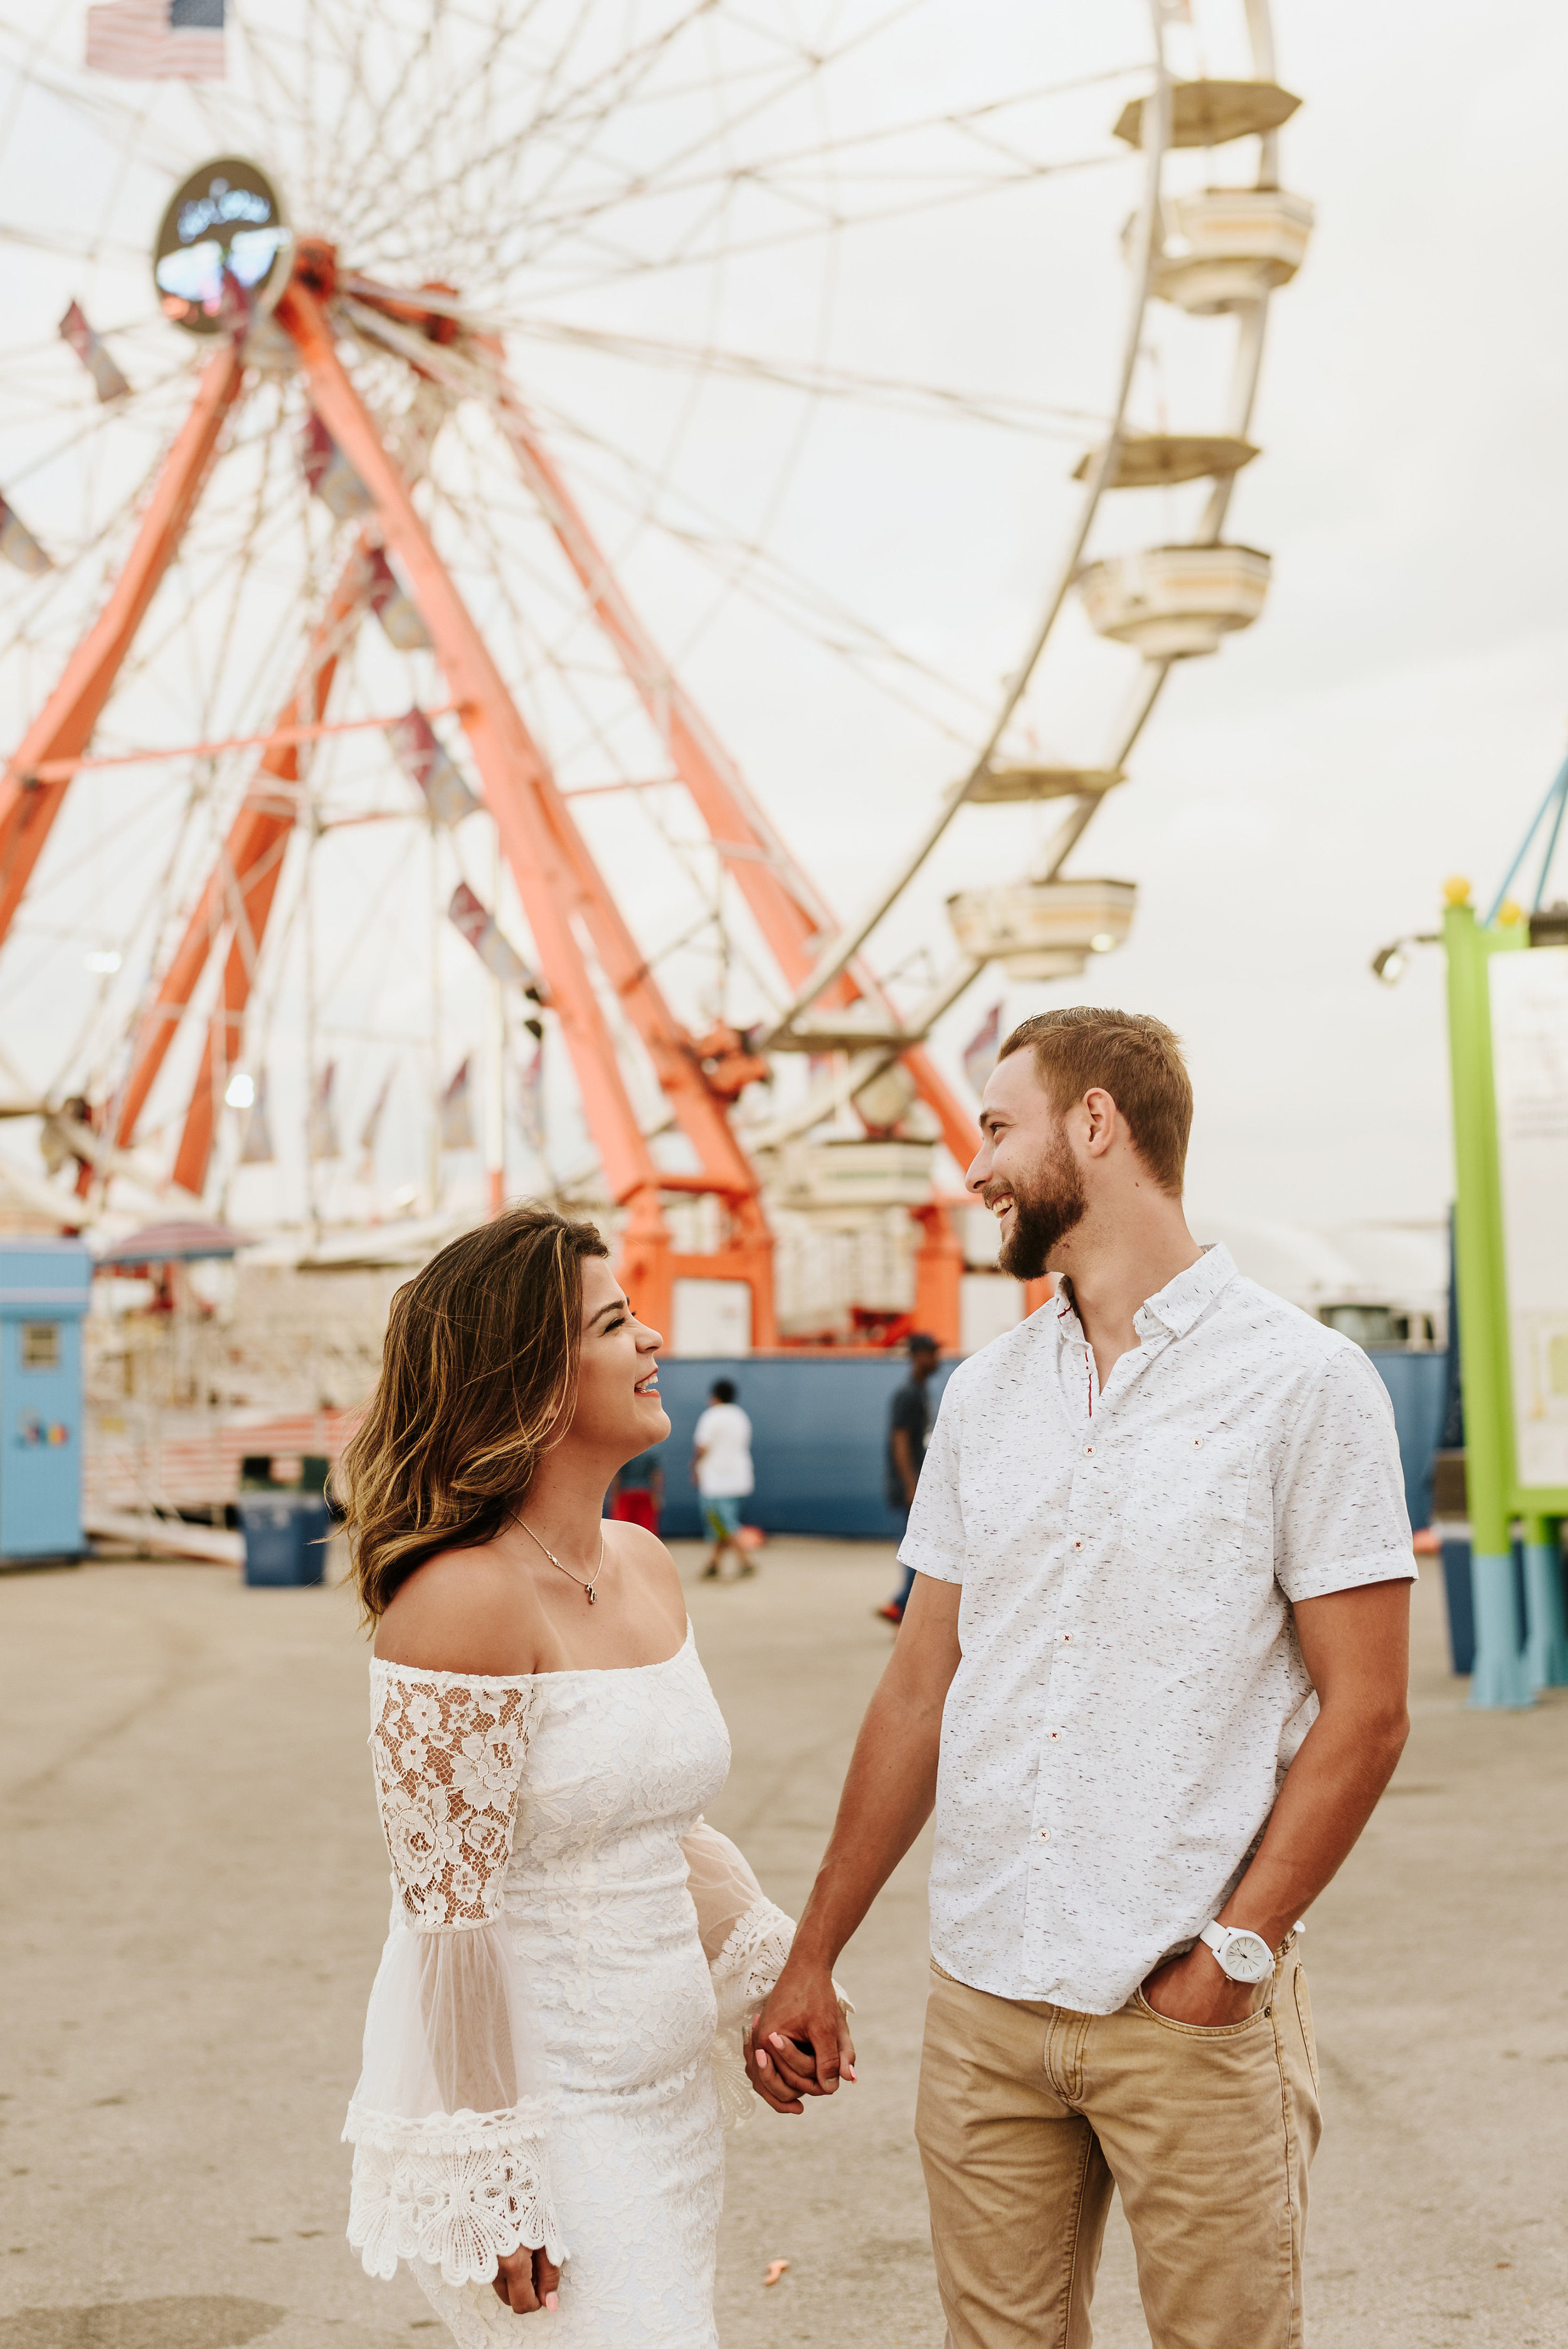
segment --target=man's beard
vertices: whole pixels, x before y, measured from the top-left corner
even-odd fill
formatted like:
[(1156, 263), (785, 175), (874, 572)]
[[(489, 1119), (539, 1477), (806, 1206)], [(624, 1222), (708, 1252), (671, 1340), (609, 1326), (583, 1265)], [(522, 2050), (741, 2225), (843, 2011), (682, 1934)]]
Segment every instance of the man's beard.
[(997, 1259), (1000, 1271), (1025, 1281), (1043, 1277), (1059, 1243), (1081, 1221), (1088, 1205), (1076, 1162), (1065, 1137), (1059, 1137), (1055, 1149), (1040, 1167), (1038, 1182), (1026, 1189), (1016, 1182), (997, 1182), (986, 1186), (981, 1196), (988, 1206), (1010, 1193), (1015, 1207), (1013, 1227), (1004, 1241)]

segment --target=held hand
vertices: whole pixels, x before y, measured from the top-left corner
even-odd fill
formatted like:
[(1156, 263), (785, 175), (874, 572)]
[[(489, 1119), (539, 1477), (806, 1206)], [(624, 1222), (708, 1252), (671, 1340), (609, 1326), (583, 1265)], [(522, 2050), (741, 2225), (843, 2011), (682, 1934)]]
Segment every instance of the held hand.
[(518, 2313), (556, 2309), (561, 2271), (543, 2250), (525, 2247), (500, 2259), (492, 2287), (500, 2302)]
[(776, 2112), (802, 2112), (801, 2097), (835, 2094), (840, 2079), (855, 2082), (855, 2054), (846, 2018), (841, 2013), (829, 1966), (792, 1958), (746, 2038), (746, 2064), (753, 2087)]
[(1255, 1984), (1233, 1982), (1223, 1971), (1209, 1947), (1199, 1942), (1186, 1955), (1166, 1961), (1148, 1977), (1142, 1986), (1144, 1999), (1155, 2013), (1171, 2020), (1208, 2029), (1243, 2022), (1270, 1997), (1270, 1978)]

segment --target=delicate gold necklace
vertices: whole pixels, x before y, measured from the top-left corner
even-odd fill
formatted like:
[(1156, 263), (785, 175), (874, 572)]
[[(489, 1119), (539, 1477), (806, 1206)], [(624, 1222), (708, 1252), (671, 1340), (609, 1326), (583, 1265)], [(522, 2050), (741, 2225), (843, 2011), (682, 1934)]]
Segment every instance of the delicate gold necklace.
[(584, 1590), (588, 1603), (592, 1606), (597, 1602), (594, 1585), (602, 1574), (605, 1557), (604, 1539), (602, 1533), (599, 1560), (592, 1578), (585, 1581), (562, 1564), (560, 1560), (519, 1516), (513, 1519), (542, 1550), (552, 1564)]

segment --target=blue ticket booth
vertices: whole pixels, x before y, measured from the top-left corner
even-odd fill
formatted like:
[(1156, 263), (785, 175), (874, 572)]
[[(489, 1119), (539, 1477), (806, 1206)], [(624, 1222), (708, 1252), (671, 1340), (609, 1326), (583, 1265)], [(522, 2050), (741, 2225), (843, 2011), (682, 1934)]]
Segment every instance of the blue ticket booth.
[(83, 1366), (82, 1323), (88, 1309), (92, 1260), (85, 1246), (73, 1240), (9, 1238), (0, 1242), (0, 1562), (79, 1557), (87, 1552), (82, 1522)]

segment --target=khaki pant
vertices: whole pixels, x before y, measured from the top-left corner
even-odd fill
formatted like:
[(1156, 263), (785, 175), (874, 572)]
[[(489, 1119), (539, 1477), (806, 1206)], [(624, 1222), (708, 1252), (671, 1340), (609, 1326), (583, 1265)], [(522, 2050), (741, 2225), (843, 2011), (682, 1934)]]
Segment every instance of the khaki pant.
[(1089, 2349), (1089, 2306), (1113, 2186), (1119, 2189), (1134, 2241), (1141, 2297), (1154, 2349), (1300, 2349), (1304, 2339), (1302, 2271), (1308, 2168), (1321, 2128), (1308, 1993), (1292, 1937), (1260, 2007), (1240, 2023), (1211, 2030), (1158, 2017), (1138, 1992), (1121, 2011), (1104, 2016), (987, 1995), (933, 1970), (915, 2125), (931, 2207), (934, 2257), (951, 2349)]

